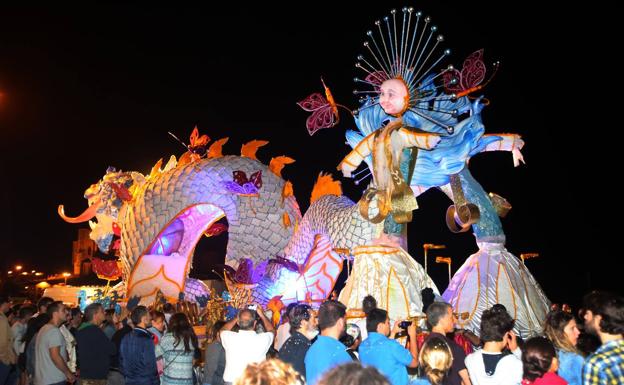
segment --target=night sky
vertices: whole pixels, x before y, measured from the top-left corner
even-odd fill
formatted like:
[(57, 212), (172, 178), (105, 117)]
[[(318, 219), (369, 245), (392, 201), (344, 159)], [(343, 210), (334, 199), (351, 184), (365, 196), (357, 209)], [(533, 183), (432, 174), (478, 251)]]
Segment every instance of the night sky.
[[(78, 225), (67, 224), (56, 215), (57, 204), (64, 204), (68, 215), (77, 215), (87, 206), (82, 192), (102, 177), (109, 166), (146, 173), (159, 158), (185, 151), (166, 131), (187, 140), (194, 125), (213, 139), (229, 137), (223, 153), (238, 154), (241, 144), (256, 138), (271, 141), (257, 153), (265, 164), (274, 156), (287, 155), (297, 160), (282, 172), (292, 182), (303, 213), (307, 209), (312, 185), (319, 172), (328, 170), (338, 177), (335, 167), (350, 149), (344, 144), (344, 131), (354, 125), (347, 113), (341, 113), (341, 125), (309, 136), (304, 125), (307, 114), (294, 103), (321, 89), (320, 76), (324, 78), (338, 102), (356, 107), (352, 78), (360, 75), (353, 66), (372, 21), (408, 4), (431, 16), (454, 53), (450, 61), (460, 68), (465, 56), (484, 47), (486, 63), (501, 60), (500, 72), (484, 92), (491, 103), (482, 113), (487, 133), (506, 132), (520, 133), (527, 142), (523, 152), (527, 164), (513, 169), (511, 153), (483, 153), (471, 159), (470, 169), (486, 190), (496, 192), (509, 200), (514, 208), (503, 221), (507, 236), (507, 247), (512, 253), (539, 252), (541, 257), (526, 262), (552, 301), (575, 302), (590, 288), (622, 289), (612, 265), (616, 256), (602, 218), (610, 199), (595, 177), (605, 160), (606, 150), (592, 151), (585, 145), (604, 146), (604, 139), (584, 120), (584, 103), (574, 103), (581, 84), (595, 79), (581, 79), (589, 51), (577, 45), (578, 37), (592, 28), (580, 27), (581, 11), (569, 8), (551, 13), (527, 2), (486, 6), (476, 2), (426, 1), (337, 7), (335, 1), (282, 6), (259, 4), (221, 9), (184, 7), (154, 8), (150, 5), (96, 5), (86, 8), (5, 8), (0, 11), (0, 213), (0, 269), (18, 262), (51, 273), (71, 268), (71, 242), (77, 235)], [(440, 191), (430, 191), (418, 198), (419, 206), (409, 227), (409, 252), (422, 264), (422, 243), (444, 243), (448, 248), (437, 255), (452, 256), (454, 272), (477, 247), (471, 234), (454, 235), (446, 227), (443, 216), (450, 202)], [(200, 244), (204, 259), (195, 266), (205, 266), (224, 262), (222, 254)], [(447, 287), (446, 266), (431, 263), (430, 272), (440, 289)], [(345, 193), (355, 201), (361, 195), (352, 180), (341, 178)]]

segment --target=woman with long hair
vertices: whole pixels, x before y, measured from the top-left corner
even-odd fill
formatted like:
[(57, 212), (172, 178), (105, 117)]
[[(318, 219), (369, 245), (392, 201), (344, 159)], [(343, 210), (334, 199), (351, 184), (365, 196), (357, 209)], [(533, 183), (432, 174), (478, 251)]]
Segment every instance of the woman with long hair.
[(182, 313), (177, 313), (171, 316), (168, 330), (161, 339), (156, 348), (156, 353), (157, 357), (162, 357), (163, 361), (163, 373), (161, 379), (161, 385), (193, 385), (193, 362), (198, 350), (198, 339), (187, 316)]
[(577, 326), (575, 317), (570, 313), (559, 310), (549, 312), (544, 325), (544, 333), (553, 344), (557, 351), (557, 355), (559, 362), (558, 374), (563, 378), (571, 385), (582, 385), (582, 367), (585, 360), (577, 346), (578, 339), (580, 332)]
[(211, 327), (207, 328), (207, 343), (205, 352), (204, 369), (204, 383), (212, 385), (224, 385), (223, 377), (225, 366), (225, 351), (221, 343), (219, 332), (226, 323), (223, 321), (216, 321)]
[(415, 385), (441, 385), (446, 377), (453, 363), (453, 356), (450, 348), (444, 339), (437, 337), (432, 337), (425, 342), (420, 351), (419, 356), (419, 369), (421, 376), (411, 384)]

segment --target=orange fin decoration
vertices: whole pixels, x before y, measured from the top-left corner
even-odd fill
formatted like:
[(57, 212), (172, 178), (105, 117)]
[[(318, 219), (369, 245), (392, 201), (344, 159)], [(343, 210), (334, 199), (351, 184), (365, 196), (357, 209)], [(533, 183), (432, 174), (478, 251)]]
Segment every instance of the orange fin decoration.
[(294, 195), (292, 183), (290, 181), (286, 181), (283, 187), (282, 192), (282, 201), (289, 197)]
[(192, 155), (195, 155), (189, 151), (187, 151), (181, 156), (177, 164), (178, 168), (179, 167), (183, 166), (192, 162)]
[(271, 159), (269, 166), (269, 169), (276, 175), (281, 178), (281, 172), (285, 165), (294, 163), (296, 161), (295, 160), (287, 156), (279, 156)]
[(277, 295), (277, 296), (272, 297), (267, 304), (267, 309), (271, 310), (272, 312), (272, 320), (274, 327), (277, 327), (280, 321), (281, 315), (281, 311), (285, 306), (283, 302), (281, 300), (282, 296), (281, 295)]
[(215, 158), (219, 158), (223, 156), (222, 151), (222, 147), (229, 139), (229, 137), (225, 137), (218, 140), (212, 143), (213, 144), (209, 147), (207, 157), (210, 159)]
[(311, 194), (310, 202), (311, 204), (317, 200), (324, 195), (333, 195), (340, 196), (342, 195), (341, 182), (333, 180), (333, 176), (329, 173), (325, 174), (321, 172), (318, 177)]
[(291, 223), (290, 218), (287, 212), (284, 212), (283, 215), (283, 224), (285, 228), (287, 228), (291, 226)]
[(153, 178), (160, 174), (161, 170), (161, 167), (163, 162), (163, 158), (160, 158), (155, 164), (152, 168), (149, 176), (147, 177), (149, 178)]
[(251, 141), (246, 143), (242, 145), (241, 150), (241, 156), (246, 157), (252, 159), (258, 160), (256, 157), (256, 153), (258, 149), (259, 148), (269, 143), (268, 141), (262, 140), (253, 140)]
[(176, 168), (177, 164), (177, 160), (175, 155), (171, 155), (168, 161), (163, 170), (163, 172), (166, 172)]

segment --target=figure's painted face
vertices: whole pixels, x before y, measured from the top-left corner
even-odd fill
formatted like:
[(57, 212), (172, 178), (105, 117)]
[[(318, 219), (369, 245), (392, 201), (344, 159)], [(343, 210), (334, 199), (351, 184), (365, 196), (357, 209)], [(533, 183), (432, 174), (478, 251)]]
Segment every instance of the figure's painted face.
[(408, 98), (408, 90), (404, 82), (399, 79), (391, 79), (384, 81), (380, 87), (380, 105), (387, 114), (394, 115), (400, 115), (406, 110)]

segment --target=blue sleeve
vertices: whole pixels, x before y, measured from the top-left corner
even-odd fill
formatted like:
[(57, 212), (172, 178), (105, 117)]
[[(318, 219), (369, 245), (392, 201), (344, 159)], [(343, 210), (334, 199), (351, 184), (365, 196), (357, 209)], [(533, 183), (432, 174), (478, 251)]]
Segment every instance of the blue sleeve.
[(395, 340), (391, 345), (392, 352), (392, 356), (401, 364), (407, 366), (412, 362), (413, 358), (410, 351), (408, 350)]
[(145, 343), (144, 354), (144, 362), (145, 366), (149, 373), (153, 373), (154, 374), (158, 373), (156, 363), (156, 359), (155, 346), (153, 341), (150, 337), (146, 339), (144, 339)]

